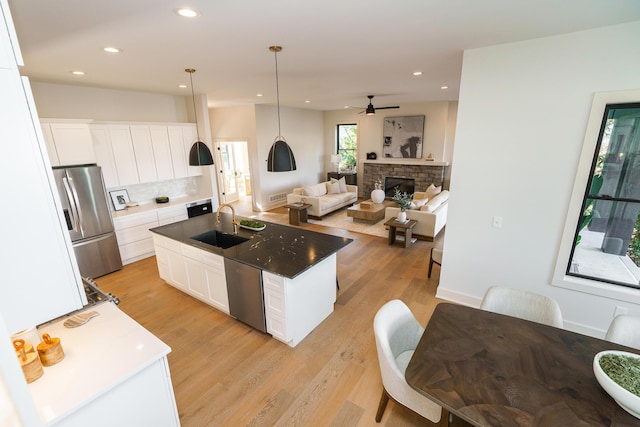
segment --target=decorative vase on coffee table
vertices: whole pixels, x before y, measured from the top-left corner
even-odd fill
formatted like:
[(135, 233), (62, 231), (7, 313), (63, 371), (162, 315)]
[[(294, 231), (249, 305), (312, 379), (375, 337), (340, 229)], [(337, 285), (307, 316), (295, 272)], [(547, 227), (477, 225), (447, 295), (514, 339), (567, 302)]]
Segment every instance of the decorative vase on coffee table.
[(399, 222), (405, 222), (406, 220), (406, 211), (401, 210), (398, 214), (397, 218), (395, 219)]
[(371, 199), (373, 202), (378, 204), (383, 202), (385, 197), (385, 192), (381, 189), (381, 185), (377, 183), (375, 184), (375, 188), (372, 192), (371, 195)]

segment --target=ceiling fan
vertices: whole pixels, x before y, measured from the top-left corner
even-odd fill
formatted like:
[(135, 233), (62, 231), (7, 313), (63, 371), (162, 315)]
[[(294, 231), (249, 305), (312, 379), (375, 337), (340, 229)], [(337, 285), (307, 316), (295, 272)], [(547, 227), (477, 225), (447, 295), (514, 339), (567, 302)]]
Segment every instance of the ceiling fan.
[(381, 107), (374, 108), (372, 101), (374, 95), (368, 95), (369, 100), (369, 104), (366, 108), (366, 110), (360, 112), (360, 114), (366, 111), (366, 115), (374, 115), (377, 108), (378, 109), (397, 109), (401, 107), (397, 106), (393, 106)]

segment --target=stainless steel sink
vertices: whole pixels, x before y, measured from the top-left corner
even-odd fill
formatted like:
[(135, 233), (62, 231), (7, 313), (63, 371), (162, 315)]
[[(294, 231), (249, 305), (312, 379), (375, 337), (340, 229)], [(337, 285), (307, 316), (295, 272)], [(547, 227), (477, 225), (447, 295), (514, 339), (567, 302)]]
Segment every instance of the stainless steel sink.
[(237, 235), (226, 233), (216, 230), (212, 230), (189, 238), (209, 245), (225, 249), (238, 245), (249, 240), (248, 238), (242, 237)]

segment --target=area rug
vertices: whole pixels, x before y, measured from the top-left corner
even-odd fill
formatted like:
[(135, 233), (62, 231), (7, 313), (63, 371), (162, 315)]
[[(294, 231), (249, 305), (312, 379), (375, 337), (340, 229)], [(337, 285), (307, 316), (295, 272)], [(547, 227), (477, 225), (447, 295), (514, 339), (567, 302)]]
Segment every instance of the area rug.
[(324, 216), (321, 220), (309, 219), (309, 222), (316, 224), (330, 227), (334, 227), (350, 231), (387, 238), (388, 236), (388, 231), (384, 225), (384, 219), (372, 225), (353, 221), (353, 218), (347, 216), (347, 211), (346, 208)]

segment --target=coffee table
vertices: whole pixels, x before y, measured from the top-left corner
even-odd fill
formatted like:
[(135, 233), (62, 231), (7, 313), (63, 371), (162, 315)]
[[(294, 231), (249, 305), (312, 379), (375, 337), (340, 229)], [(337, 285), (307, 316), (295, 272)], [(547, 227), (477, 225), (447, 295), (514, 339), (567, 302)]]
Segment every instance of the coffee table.
[(409, 220), (405, 223), (396, 221), (396, 217), (391, 218), (391, 219), (384, 223), (384, 225), (389, 227), (389, 234), (388, 241), (389, 245), (393, 245), (396, 240), (396, 234), (399, 229), (404, 231), (404, 247), (408, 248), (410, 243), (412, 243), (416, 240), (412, 238), (412, 228), (416, 225), (418, 221), (414, 220)]
[(295, 203), (291, 204), (288, 204), (284, 206), (289, 209), (289, 223), (292, 225), (300, 225), (301, 222), (308, 223), (307, 212), (307, 208), (311, 206), (311, 204), (299, 203)]
[(387, 201), (383, 201), (383, 203), (373, 203), (370, 199), (363, 202), (359, 203), (347, 208), (347, 216), (353, 218), (353, 222), (359, 222), (363, 223), (374, 224), (384, 218), (385, 214), (385, 208), (391, 206), (395, 205), (395, 202)]

